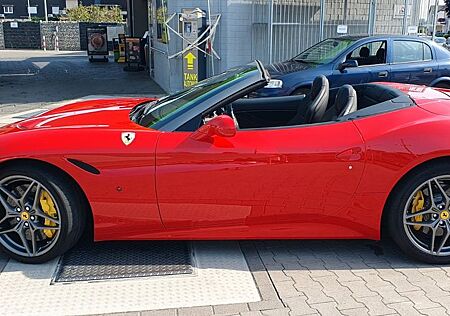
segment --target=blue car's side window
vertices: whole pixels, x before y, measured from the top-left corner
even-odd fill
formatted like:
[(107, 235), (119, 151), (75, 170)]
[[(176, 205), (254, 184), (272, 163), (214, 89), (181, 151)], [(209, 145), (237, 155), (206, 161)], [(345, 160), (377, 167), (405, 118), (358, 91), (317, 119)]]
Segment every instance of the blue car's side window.
[(424, 53), (424, 60), (431, 60), (432, 58), (432, 54), (431, 49), (428, 45), (424, 44), (423, 43)]
[(347, 55), (347, 60), (356, 60), (359, 66), (366, 66), (371, 65), (386, 64), (386, 41), (375, 41), (373, 42), (367, 43), (357, 48)]
[(393, 63), (415, 62), (426, 61), (432, 59), (432, 55), (431, 50), (429, 46), (421, 42), (412, 41), (406, 40), (395, 40), (393, 44), (394, 55), (393, 56)]

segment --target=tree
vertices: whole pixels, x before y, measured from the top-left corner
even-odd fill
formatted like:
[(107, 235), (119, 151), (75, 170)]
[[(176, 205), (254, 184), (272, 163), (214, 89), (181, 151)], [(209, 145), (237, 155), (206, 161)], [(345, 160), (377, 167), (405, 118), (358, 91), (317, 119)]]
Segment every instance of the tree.
[(116, 23), (123, 22), (123, 20), (120, 8), (116, 6), (108, 7), (97, 6), (93, 5), (87, 6), (81, 6), (83, 5), (73, 8), (67, 10), (67, 17), (69, 21), (90, 22), (111, 22)]
[[(445, 4), (445, 11), (447, 15), (447, 17), (449, 17), (450, 19), (450, 0), (444, 0)], [(438, 1), (435, 2), (438, 3)]]

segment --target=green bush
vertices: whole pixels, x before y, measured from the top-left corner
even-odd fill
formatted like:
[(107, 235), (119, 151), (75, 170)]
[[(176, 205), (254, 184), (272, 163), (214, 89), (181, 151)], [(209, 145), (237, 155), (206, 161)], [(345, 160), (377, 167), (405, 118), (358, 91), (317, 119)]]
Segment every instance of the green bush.
[(67, 9), (67, 17), (69, 21), (90, 22), (111, 22), (116, 23), (123, 22), (121, 11), (120, 7), (105, 7), (92, 5), (88, 6), (82, 6), (82, 5), (75, 8)]

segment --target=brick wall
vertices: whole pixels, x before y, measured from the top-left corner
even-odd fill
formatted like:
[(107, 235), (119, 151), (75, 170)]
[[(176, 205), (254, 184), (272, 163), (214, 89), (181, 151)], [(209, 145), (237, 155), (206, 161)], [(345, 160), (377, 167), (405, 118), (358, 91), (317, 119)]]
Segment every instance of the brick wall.
[[(86, 27), (101, 25), (111, 26), (119, 25), (114, 23), (94, 23), (57, 21), (43, 22), (32, 22), (24, 21), (18, 23), (18, 28), (10, 28), (10, 22), (0, 22), (0, 49), (41, 49), (44, 36), (47, 50), (55, 50), (55, 32), (57, 33), (59, 46), (60, 50), (72, 51), (87, 50), (86, 35)], [(112, 39), (109, 38), (108, 47), (112, 51)]]
[(404, 1), (400, 0), (378, 0), (377, 7), (375, 27), (375, 33), (382, 34), (401, 34), (403, 27), (403, 17), (394, 16), (394, 8), (396, 4), (399, 5), (404, 4)]
[(41, 36), (44, 37), (45, 35), (46, 48), (52, 51), (55, 47), (55, 32), (57, 32), (58, 36), (59, 49), (66, 51), (74, 51), (81, 50), (80, 40), (79, 23), (77, 22), (50, 22), (46, 23), (41, 23)]
[(15, 28), (11, 28), (11, 23), (5, 22), (3, 25), (3, 31), (4, 45), (6, 49), (40, 49), (41, 45), (40, 24), (33, 22), (17, 22), (19, 27)]

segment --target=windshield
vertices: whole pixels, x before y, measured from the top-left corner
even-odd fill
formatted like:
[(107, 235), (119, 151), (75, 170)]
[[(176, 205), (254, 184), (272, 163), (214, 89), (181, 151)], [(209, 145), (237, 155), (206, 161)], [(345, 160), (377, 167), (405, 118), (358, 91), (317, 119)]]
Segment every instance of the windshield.
[(327, 39), (311, 47), (303, 52), (297, 56), (292, 59), (295, 61), (308, 63), (319, 64), (323, 64), (327, 63), (331, 61), (335, 58), (348, 47), (353, 44), (356, 40), (348, 39), (341, 39), (338, 38), (334, 39)]
[(213, 94), (216, 94), (233, 83), (246, 77), (247, 74), (254, 71), (259, 71), (255, 63), (250, 65), (231, 69), (223, 73), (204, 80), (193, 86), (186, 89), (167, 96), (156, 101), (147, 102), (136, 106), (130, 113), (131, 120), (143, 126), (155, 128), (155, 124), (172, 117), (172, 116), (193, 104), (201, 101)]

